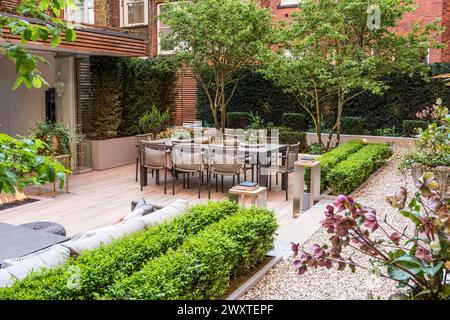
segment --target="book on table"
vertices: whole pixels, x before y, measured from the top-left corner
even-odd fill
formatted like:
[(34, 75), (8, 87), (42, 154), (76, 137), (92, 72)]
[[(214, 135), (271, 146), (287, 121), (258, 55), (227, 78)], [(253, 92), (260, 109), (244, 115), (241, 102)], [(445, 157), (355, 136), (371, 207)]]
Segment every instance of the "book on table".
[(233, 187), (235, 190), (250, 191), (254, 191), (258, 189), (259, 188), (259, 184), (254, 182), (243, 182)]

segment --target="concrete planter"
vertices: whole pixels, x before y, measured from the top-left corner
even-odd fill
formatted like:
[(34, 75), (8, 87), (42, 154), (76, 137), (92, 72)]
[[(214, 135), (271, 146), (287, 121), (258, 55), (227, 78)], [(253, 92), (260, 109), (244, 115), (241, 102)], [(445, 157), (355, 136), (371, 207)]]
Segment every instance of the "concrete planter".
[(132, 137), (126, 137), (104, 140), (91, 140), (92, 164), (92, 168), (95, 170), (103, 170), (118, 167), (135, 163), (136, 159), (136, 148), (135, 143), (136, 139), (133, 135)]

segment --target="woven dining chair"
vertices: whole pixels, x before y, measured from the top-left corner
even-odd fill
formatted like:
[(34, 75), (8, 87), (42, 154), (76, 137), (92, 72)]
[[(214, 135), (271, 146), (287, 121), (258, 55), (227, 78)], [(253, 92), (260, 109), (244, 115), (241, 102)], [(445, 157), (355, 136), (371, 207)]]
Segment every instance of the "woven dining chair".
[[(167, 183), (167, 172), (171, 167), (171, 163), (170, 158), (166, 144), (161, 142), (141, 141), (141, 155), (140, 153), (141, 166), (144, 168), (151, 169), (156, 171), (156, 184), (159, 185), (159, 180), (160, 170), (164, 170), (164, 192), (166, 195)], [(141, 192), (143, 189), (143, 177), (141, 177)]]
[(221, 191), (224, 192), (223, 185), (224, 176), (229, 176), (233, 177), (233, 187), (235, 184), (235, 178), (237, 177), (238, 185), (240, 182), (240, 176), (241, 170), (243, 166), (243, 162), (241, 156), (237, 147), (233, 147), (221, 145), (210, 145), (208, 149), (208, 164), (209, 168), (208, 173), (208, 197), (210, 200), (211, 190), (211, 174), (215, 175), (216, 188), (216, 192), (218, 192), (218, 176), (221, 176)]
[(192, 174), (198, 173), (198, 198), (200, 198), (202, 178), (204, 167), (202, 155), (202, 147), (198, 144), (189, 144), (179, 143), (175, 144), (172, 150), (172, 172), (173, 177), (172, 190), (172, 194), (175, 195), (175, 178), (179, 172), (183, 174), (183, 188), (185, 188), (185, 176), (187, 173), (188, 181), (187, 185), (189, 190), (189, 175)]
[(140, 150), (140, 146), (142, 141), (149, 141), (154, 140), (154, 136), (153, 133), (149, 133), (147, 134), (143, 134), (137, 135), (135, 136), (136, 140), (135, 142), (136, 150), (136, 183), (138, 180), (138, 171), (140, 160), (141, 151)]

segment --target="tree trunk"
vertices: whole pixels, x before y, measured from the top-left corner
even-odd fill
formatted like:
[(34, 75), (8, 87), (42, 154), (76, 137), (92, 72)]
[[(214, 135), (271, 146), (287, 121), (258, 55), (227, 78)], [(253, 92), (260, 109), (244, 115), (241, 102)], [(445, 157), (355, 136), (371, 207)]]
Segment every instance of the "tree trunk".
[(339, 146), (340, 142), (341, 126), (341, 121), (345, 98), (345, 94), (343, 93), (342, 92), (339, 96), (338, 103), (338, 111), (336, 125), (336, 146)]

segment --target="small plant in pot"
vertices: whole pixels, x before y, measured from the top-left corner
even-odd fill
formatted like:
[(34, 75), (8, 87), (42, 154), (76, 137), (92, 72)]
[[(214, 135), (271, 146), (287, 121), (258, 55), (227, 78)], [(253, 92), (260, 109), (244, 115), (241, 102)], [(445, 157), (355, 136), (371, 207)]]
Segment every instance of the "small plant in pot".
[(429, 171), (433, 172), (440, 187), (441, 194), (446, 198), (450, 197), (449, 189), (450, 185), (449, 179), (450, 177), (450, 118), (449, 109), (442, 105), (442, 100), (438, 99), (433, 107), (427, 108), (416, 115), (421, 119), (427, 119), (431, 122), (426, 130), (418, 129), (417, 141), (415, 149), (404, 156), (401, 162), (400, 169), (404, 171), (411, 169), (413, 179), (417, 180), (424, 172)]
[[(386, 197), (386, 201), (402, 215), (410, 220), (415, 227), (414, 233), (409, 232), (405, 229), (400, 230), (388, 222), (386, 218), (380, 218), (374, 208), (367, 207), (357, 202), (351, 197), (340, 195), (333, 204), (326, 207), (325, 217), (321, 222), (322, 227), (331, 235), (329, 245), (313, 244), (308, 251), (301, 249), (299, 244), (291, 243), (296, 258), (294, 265), (300, 275), (312, 268), (325, 267), (329, 269), (335, 266), (339, 270), (343, 270), (347, 267), (354, 271), (358, 268), (366, 269), (376, 275), (396, 281), (399, 288), (403, 288), (402, 293), (395, 296), (407, 299), (441, 299), (448, 300), (450, 295), (450, 204), (439, 195), (439, 187), (434, 178), (433, 174), (428, 172), (423, 175), (416, 184), (418, 190), (406, 206), (408, 192), (404, 187), (395, 193)], [(364, 265), (360, 262), (356, 264), (349, 251), (357, 251), (368, 257), (368, 262)]]
[(76, 134), (74, 129), (71, 128), (62, 122), (38, 121), (34, 125), (28, 132), (28, 136), (32, 139), (38, 139), (44, 142), (45, 147), (39, 150), (40, 154), (57, 158), (66, 168), (70, 168), (70, 160), (72, 155), (71, 148), (71, 144), (78, 144), (81, 140), (80, 136)]
[(154, 105), (152, 105), (151, 109), (140, 116), (139, 121), (139, 127), (142, 134), (152, 133), (155, 136), (162, 132), (166, 130), (170, 124), (171, 118), (171, 114), (169, 110), (161, 111)]

